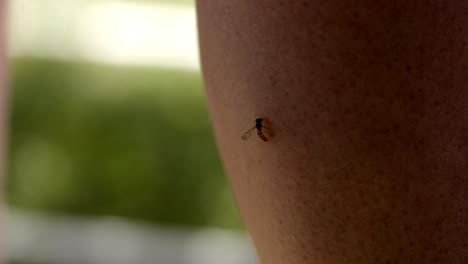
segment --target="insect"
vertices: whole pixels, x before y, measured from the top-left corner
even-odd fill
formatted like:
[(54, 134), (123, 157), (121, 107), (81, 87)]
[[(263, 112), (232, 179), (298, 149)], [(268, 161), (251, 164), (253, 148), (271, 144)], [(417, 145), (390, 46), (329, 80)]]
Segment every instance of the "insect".
[(256, 122), (255, 126), (250, 129), (242, 136), (242, 140), (246, 140), (251, 137), (256, 128), (257, 132), (257, 135), (264, 141), (268, 141), (269, 139), (270, 138), (274, 136), (274, 132), (270, 127), (264, 126), (266, 125), (270, 126), (265, 119), (262, 118), (258, 118), (254, 121)]

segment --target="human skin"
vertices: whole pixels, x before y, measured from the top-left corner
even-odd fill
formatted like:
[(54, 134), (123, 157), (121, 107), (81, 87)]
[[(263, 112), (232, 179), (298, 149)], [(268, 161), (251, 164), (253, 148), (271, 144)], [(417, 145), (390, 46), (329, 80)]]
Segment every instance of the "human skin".
[[(255, 0), (221, 1), (197, 0), (197, 6), (202, 64), (210, 111), (220, 152), (242, 216), (263, 264), (310, 263), (318, 264), (417, 263), (468, 264), (468, 1), (371, 1), (353, 0), (301, 1)], [(266, 143), (255, 135), (245, 141), (240, 140), (243, 133), (254, 125), (257, 117), (268, 118), (277, 134)]]

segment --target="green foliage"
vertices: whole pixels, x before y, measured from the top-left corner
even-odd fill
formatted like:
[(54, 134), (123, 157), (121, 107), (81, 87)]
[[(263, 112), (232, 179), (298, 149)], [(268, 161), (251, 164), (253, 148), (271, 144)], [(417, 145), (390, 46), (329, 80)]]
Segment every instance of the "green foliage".
[(241, 227), (232, 197), (223, 174), (210, 126), (201, 80), (198, 73), (175, 71), (152, 68), (121, 67), (22, 58), (12, 61), (12, 98), (10, 130), (9, 170), (7, 183), (8, 201), (13, 206), (65, 214), (114, 215), (166, 224), (196, 227), (210, 225), (233, 228)]

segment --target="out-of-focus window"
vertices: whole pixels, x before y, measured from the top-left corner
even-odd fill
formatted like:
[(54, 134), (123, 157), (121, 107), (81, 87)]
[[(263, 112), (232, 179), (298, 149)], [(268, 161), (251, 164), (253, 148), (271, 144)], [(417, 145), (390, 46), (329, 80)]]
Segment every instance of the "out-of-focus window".
[(254, 253), (244, 232), (219, 160), (211, 128), (199, 70), (195, 12), (193, 1), (33, 0), (11, 0), (9, 10), (9, 43), (11, 82), (8, 163), (6, 187), (6, 252), (9, 263), (35, 264), (56, 263), (204, 263), (255, 263)]

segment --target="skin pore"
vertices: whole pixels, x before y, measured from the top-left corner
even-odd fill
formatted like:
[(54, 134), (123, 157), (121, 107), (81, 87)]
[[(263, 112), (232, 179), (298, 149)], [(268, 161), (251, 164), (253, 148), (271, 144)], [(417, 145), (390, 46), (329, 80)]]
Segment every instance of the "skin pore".
[[(468, 263), (468, 51), (468, 1), (340, 1), (277, 1), (258, 0), (220, 1), (198, 0), (197, 6), (202, 64), (210, 110), (221, 156), (243, 218), (263, 264), (308, 263), (320, 264), (415, 263)], [(241, 141), (242, 134), (254, 125), (258, 117), (268, 118), (276, 135), (267, 142), (255, 137)]]

